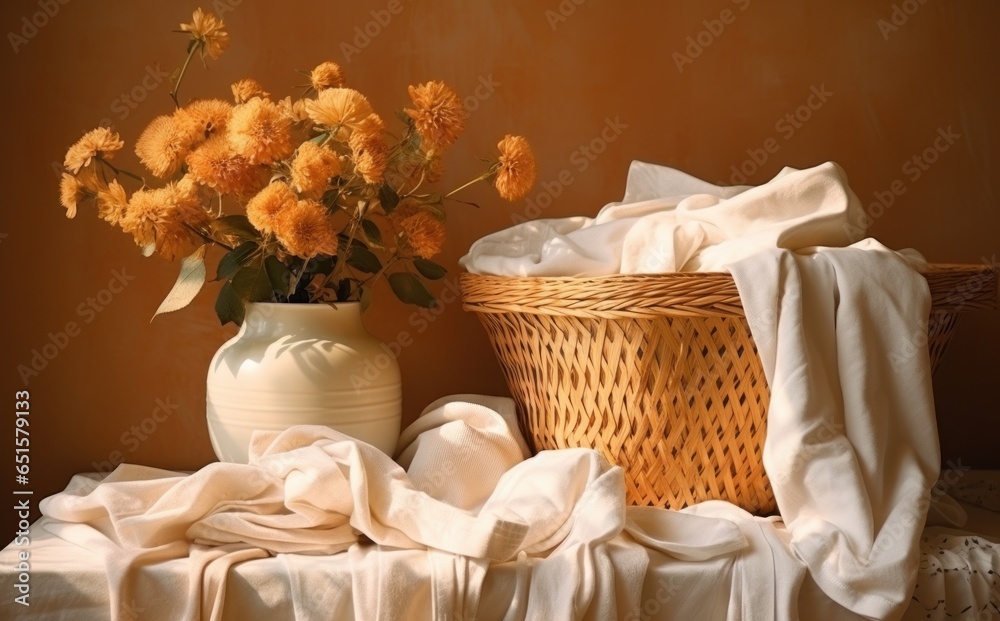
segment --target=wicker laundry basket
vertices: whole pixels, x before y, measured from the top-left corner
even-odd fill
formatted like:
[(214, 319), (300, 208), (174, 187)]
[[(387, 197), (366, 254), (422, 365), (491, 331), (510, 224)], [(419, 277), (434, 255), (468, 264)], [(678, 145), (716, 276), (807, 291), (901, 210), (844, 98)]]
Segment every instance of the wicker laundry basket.
[[(762, 462), (769, 391), (733, 279), (728, 273), (680, 273), (660, 275), (623, 275), (593, 278), (517, 278), (463, 274), (461, 280), (465, 309), (477, 313), (488, 334), (518, 408), (521, 429), (534, 450), (579, 447), (595, 448), (624, 469), (628, 503), (679, 508), (708, 499), (724, 499), (757, 514), (772, 514), (777, 507)], [(925, 274), (933, 297), (928, 343), (933, 365), (937, 364), (953, 332), (959, 312), (996, 307), (997, 273), (991, 266), (935, 265)]]

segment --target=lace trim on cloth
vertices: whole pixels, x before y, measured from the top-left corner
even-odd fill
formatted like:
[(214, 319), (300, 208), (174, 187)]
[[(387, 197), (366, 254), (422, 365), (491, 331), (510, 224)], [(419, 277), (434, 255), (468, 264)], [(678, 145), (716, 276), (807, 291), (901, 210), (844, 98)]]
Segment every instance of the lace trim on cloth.
[(916, 585), (912, 600), (926, 612), (926, 619), (937, 621), (952, 619), (963, 621), (1000, 621), (1000, 545), (978, 536), (952, 532), (933, 533), (934, 529), (928, 529), (928, 533), (921, 538), (921, 561)]

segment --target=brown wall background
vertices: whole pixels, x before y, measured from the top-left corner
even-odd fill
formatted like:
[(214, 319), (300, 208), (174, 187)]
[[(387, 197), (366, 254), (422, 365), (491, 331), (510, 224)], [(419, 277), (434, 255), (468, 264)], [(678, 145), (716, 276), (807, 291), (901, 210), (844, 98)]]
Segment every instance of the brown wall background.
[[(906, 189), (872, 225), (871, 233), (892, 247), (915, 247), (937, 262), (994, 262), (1000, 246), (996, 196), (1000, 41), (995, 32), (1000, 5), (989, 0), (852, 0), (834, 3), (749, 0), (614, 2), (609, 0), (401, 1), (402, 10), (347, 61), (343, 49), (388, 1), (216, 0), (234, 44), (208, 71), (194, 63), (181, 97), (229, 96), (229, 83), (252, 75), (275, 95), (293, 94), (306, 78), (293, 72), (329, 59), (342, 63), (350, 85), (366, 93), (384, 118), (407, 103), (406, 85), (439, 77), (470, 98), (480, 89), (467, 134), (453, 149), (442, 188), (455, 187), (477, 173), (476, 155), (492, 155), (496, 141), (507, 131), (529, 136), (539, 159), (539, 185), (526, 202), (506, 205), (485, 185), (465, 194), (483, 208), (452, 207), (449, 215), (450, 239), (443, 261), (455, 279), (458, 259), (476, 238), (510, 224), (512, 214), (558, 216), (595, 213), (604, 203), (621, 198), (629, 160), (639, 159), (673, 166), (715, 182), (731, 182), (732, 172), (773, 137), (779, 149), (747, 175), (751, 183), (765, 182), (785, 165), (802, 168), (831, 159), (841, 164), (866, 205), (898, 179)], [(169, 82), (143, 81), (152, 66), (170, 72), (182, 62), (186, 37), (171, 33), (199, 2), (19, 0), (2, 3), (0, 25), (4, 32), (26, 34), (24, 19), (44, 23), (27, 41), (0, 47), (4, 89), (4, 206), (0, 211), (0, 287), (5, 302), (3, 352), (7, 440), (0, 441), (1, 491), (12, 487), (14, 392), (25, 388), (17, 369), (70, 320), (83, 328), (27, 387), (31, 395), (31, 480), (35, 503), (119, 450), (127, 461), (172, 469), (195, 469), (214, 459), (204, 420), (204, 378), (211, 355), (235, 330), (217, 326), (212, 288), (182, 312), (148, 321), (176, 277), (176, 264), (141, 257), (129, 238), (98, 221), (90, 210), (68, 221), (59, 206), (53, 166), (80, 134), (109, 117), (129, 145), (121, 161), (135, 165), (130, 149), (146, 122), (171, 109)], [(388, 342), (407, 330), (415, 342), (401, 353), (407, 422), (435, 397), (456, 392), (506, 393), (482, 328), (454, 302), (421, 332), (414, 312), (382, 289), (365, 321), (371, 331)], [(935, 382), (944, 455), (965, 465), (998, 467), (1000, 314), (968, 314)], [(902, 168), (949, 128), (961, 137), (914, 181)], [(106, 288), (116, 269), (135, 279), (87, 324), (77, 306)], [(792, 135), (778, 121), (805, 104), (813, 87), (833, 93)], [(126, 434), (153, 414), (158, 399), (179, 406), (145, 441)], [(608, 120), (628, 126), (610, 143), (599, 140)], [(3, 511), (0, 539), (13, 537), (13, 514)], [(144, 100), (124, 108), (120, 96), (129, 93)], [(59, 11), (47, 20), (37, 16), (45, 4)], [(596, 140), (592, 162), (578, 151)], [(680, 71), (674, 53), (691, 55)], [(573, 181), (549, 192), (561, 175)]]

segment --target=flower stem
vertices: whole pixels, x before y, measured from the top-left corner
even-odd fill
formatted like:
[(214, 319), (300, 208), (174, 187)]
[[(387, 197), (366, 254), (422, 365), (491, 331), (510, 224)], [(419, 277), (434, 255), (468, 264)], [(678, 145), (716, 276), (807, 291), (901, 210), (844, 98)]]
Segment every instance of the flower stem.
[(234, 250), (234, 248), (205, 234), (204, 232), (194, 227), (187, 223), (183, 225), (201, 238), (207, 243), (213, 243), (223, 247), (230, 251)]
[(141, 182), (145, 187), (145, 182), (144, 178), (129, 171), (117, 168), (106, 159), (98, 155), (98, 160), (112, 170), (117, 175), (125, 175)]
[(195, 53), (201, 44), (191, 45), (185, 60), (170, 95), (175, 104), (175, 107), (180, 108), (180, 105), (177, 96), (180, 85), (184, 77), (186, 71)]
[(468, 187), (478, 182), (486, 179), (493, 175), (495, 172), (493, 165), (487, 171), (461, 186), (453, 190), (444, 196), (445, 199)]

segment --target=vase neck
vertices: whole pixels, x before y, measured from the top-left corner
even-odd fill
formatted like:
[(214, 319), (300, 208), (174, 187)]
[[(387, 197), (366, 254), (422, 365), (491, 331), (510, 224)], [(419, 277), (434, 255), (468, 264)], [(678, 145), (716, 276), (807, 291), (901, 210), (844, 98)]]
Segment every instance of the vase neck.
[(251, 303), (247, 305), (245, 319), (241, 330), (242, 334), (254, 336), (279, 336), (306, 333), (318, 336), (326, 334), (343, 334), (359, 332), (366, 332), (362, 322), (360, 304), (356, 302), (342, 302), (335, 305), (315, 303), (304, 304), (288, 303)]

